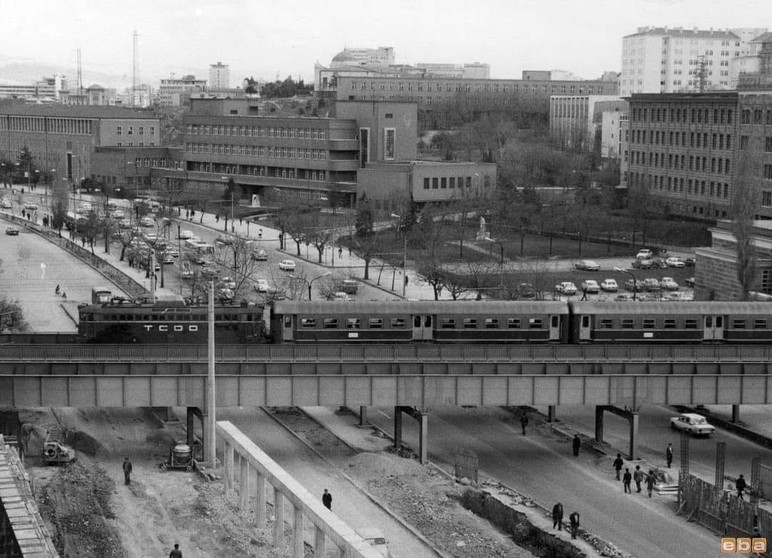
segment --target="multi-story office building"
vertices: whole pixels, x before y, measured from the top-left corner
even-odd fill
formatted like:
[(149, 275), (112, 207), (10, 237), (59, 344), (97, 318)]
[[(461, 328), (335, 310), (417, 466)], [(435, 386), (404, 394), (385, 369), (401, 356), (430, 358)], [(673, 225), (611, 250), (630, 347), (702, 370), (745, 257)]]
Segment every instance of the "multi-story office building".
[(210, 90), (225, 90), (229, 89), (229, 66), (225, 65), (218, 61), (216, 64), (210, 65), (209, 80), (208, 86)]
[(162, 79), (158, 91), (158, 101), (159, 105), (165, 107), (188, 106), (191, 93), (206, 91), (206, 80), (197, 79), (192, 75), (188, 75), (178, 79), (174, 78)]
[(697, 92), (718, 89), (731, 89), (730, 67), (732, 60), (750, 54), (750, 43), (755, 37), (764, 33), (766, 29), (734, 29), (710, 30), (658, 27), (642, 27), (636, 33), (623, 37), (622, 52), (622, 71), (620, 79), (620, 95), (624, 97), (637, 93)]
[(8, 164), (16, 164), (21, 148), (29, 149), (37, 169), (55, 173), (56, 178), (76, 182), (93, 174), (92, 159), (96, 148), (104, 146), (150, 147), (160, 145), (160, 121), (140, 112), (118, 107), (47, 105), (28, 105), (10, 102), (0, 103), (0, 159)]
[(649, 192), (653, 204), (674, 214), (710, 220), (730, 218), (735, 185), (740, 172), (755, 190), (760, 201), (755, 218), (772, 219), (772, 92), (713, 92), (700, 94), (633, 95), (630, 100), (629, 130), (623, 141), (623, 156), (622, 171), (629, 189), (644, 188)]
[(384, 77), (374, 76), (352, 77), (340, 75), (334, 88), (329, 88), (337, 101), (352, 100), (383, 101), (404, 101), (417, 103), (419, 117), (423, 126), (434, 129), (446, 128), (459, 123), (463, 115), (472, 114), (476, 116), (494, 113), (508, 113), (531, 119), (537, 119), (546, 125), (549, 115), (549, 98), (554, 95), (617, 95), (618, 87), (616, 81), (556, 81), (549, 79), (524, 79), (520, 80), (432, 78), (417, 76)]
[(594, 150), (596, 135), (601, 131), (602, 121), (602, 111), (612, 109), (616, 107), (625, 107), (627, 103), (616, 96), (591, 95), (573, 96), (566, 96), (556, 95), (549, 98), (549, 123), (550, 133), (554, 143), (567, 150)]

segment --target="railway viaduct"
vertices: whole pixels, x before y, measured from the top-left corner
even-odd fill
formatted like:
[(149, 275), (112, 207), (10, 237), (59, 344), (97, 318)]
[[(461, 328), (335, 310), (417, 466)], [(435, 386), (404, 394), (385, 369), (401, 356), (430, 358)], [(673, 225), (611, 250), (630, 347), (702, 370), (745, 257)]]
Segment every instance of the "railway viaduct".
[[(596, 438), (602, 442), (604, 409), (626, 417), (630, 425), (630, 458), (634, 457), (639, 409), (645, 405), (692, 405), (729, 404), (735, 406), (735, 418), (741, 404), (772, 404), (772, 347), (753, 345), (615, 345), (488, 345), (474, 344), (318, 345), (229, 345), (216, 347), (216, 406), (336, 406), (361, 407), (364, 421), (367, 406), (393, 406), (419, 420), (421, 437), (420, 459), (426, 460), (427, 419), (433, 407), (460, 405), (493, 406), (549, 406), (551, 420), (558, 405), (596, 405)], [(0, 345), (0, 407), (51, 407), (188, 407), (188, 423), (206, 407), (207, 353), (206, 345)], [(395, 442), (400, 444), (402, 413), (397, 412), (395, 422)]]

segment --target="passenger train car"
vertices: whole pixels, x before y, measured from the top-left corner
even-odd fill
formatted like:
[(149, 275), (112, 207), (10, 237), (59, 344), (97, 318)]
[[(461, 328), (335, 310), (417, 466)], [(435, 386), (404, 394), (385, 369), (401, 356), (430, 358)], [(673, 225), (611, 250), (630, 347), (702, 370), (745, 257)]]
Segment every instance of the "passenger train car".
[[(204, 305), (186, 305), (182, 303), (137, 303), (116, 299), (108, 303), (80, 306), (79, 311), (79, 337), (81, 342), (94, 343), (189, 344), (206, 343), (208, 338), (208, 307)], [(246, 305), (215, 305), (215, 342), (226, 344), (256, 343), (265, 342), (265, 322), (263, 318), (264, 306)]]
[[(690, 302), (658, 303), (654, 302), (452, 301), (311, 302), (277, 301), (269, 307), (242, 304), (216, 306), (216, 342), (221, 343), (399, 343), (422, 342), (453, 343), (684, 343), (725, 342), (732, 343), (772, 343), (772, 304), (761, 302)], [(186, 306), (182, 303), (156, 305), (113, 301), (80, 307), (79, 341), (90, 343), (205, 343), (207, 339), (207, 305)], [(269, 320), (271, 328), (269, 337), (264, 326)]]

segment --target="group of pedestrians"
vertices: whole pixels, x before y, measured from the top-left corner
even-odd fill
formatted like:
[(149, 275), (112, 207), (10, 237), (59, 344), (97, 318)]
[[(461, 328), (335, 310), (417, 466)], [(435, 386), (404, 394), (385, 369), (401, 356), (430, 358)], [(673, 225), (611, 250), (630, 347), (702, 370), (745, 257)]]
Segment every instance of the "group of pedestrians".
[[(631, 473), (629, 468), (625, 468), (625, 472), (621, 477), (624, 493), (632, 493), (631, 484), (635, 482), (637, 494), (642, 491), (642, 483), (645, 483), (649, 498), (651, 498), (654, 486), (656, 485), (656, 477), (652, 468), (646, 473), (641, 469), (640, 465), (636, 465), (634, 472)], [(620, 480), (620, 476), (624, 463), (620, 453), (618, 452), (613, 464), (615, 472), (616, 480)], [(671, 452), (673, 450), (669, 447)]]
[[(559, 502), (555, 504), (552, 510), (553, 529), (557, 528), (560, 531), (562, 531), (563, 521), (563, 515), (564, 513), (562, 503)], [(578, 531), (580, 524), (580, 516), (577, 511), (573, 511), (569, 516), (569, 523), (572, 540), (577, 538)]]

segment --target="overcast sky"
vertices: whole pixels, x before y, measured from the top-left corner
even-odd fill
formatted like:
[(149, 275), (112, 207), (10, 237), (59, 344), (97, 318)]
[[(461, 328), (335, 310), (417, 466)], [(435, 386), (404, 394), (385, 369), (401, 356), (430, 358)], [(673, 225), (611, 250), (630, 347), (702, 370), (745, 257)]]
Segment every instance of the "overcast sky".
[(394, 46), (397, 63), (440, 62), (445, 63), (488, 62), (493, 78), (519, 78), (523, 69), (564, 69), (585, 78), (597, 78), (604, 70), (620, 70), (621, 38), (642, 26), (680, 26), (688, 28), (772, 27), (772, 4), (767, 0), (323, 0), (319, 1), (299, 0), (134, 0), (120, 3), (109, 0), (33, 0), (2, 11), (0, 30), (0, 56), (1, 60), (46, 62), (73, 68), (80, 47), (83, 68), (130, 77), (132, 72), (132, 33), (137, 30), (141, 81), (182, 74), (193, 67), (207, 72), (209, 65), (219, 61), (231, 67), (231, 86), (247, 74), (269, 78), (292, 76), (312, 81), (314, 61), (328, 65), (331, 58), (345, 47)]

